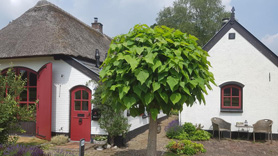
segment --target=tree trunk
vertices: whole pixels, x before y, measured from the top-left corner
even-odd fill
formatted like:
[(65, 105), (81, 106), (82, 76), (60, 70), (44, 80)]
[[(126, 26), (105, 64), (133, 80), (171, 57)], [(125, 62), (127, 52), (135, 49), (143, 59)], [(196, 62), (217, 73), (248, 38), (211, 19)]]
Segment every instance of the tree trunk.
[(149, 125), (148, 143), (147, 148), (147, 156), (157, 156), (156, 145), (157, 147), (157, 120), (153, 120), (153, 119), (150, 115), (149, 120), (150, 120)]

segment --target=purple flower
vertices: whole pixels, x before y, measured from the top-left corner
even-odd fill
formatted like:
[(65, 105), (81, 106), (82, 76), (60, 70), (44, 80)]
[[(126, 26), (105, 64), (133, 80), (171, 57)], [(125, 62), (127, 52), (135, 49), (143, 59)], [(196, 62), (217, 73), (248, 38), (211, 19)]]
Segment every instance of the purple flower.
[(45, 155), (42, 149), (41, 149), (37, 146), (30, 146), (22, 145), (16, 144), (18, 145), (7, 145), (9, 146), (0, 145), (0, 151), (4, 152), (3, 153), (3, 156), (11, 156), (9, 155), (18, 156), (26, 155), (37, 156), (45, 156)]
[(179, 121), (178, 120), (174, 120), (172, 121), (166, 126), (164, 130), (165, 130), (166, 133), (169, 129), (173, 129), (176, 130), (179, 126)]

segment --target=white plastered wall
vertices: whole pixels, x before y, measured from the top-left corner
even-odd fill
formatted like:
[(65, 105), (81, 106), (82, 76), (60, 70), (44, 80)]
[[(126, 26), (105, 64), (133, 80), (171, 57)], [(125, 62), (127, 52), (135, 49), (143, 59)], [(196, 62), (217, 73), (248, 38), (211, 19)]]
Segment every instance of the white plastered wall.
[[(29, 58), (7, 59), (0, 59), (0, 69), (4, 69), (13, 66), (17, 66), (26, 67), (31, 69), (37, 72), (41, 67), (47, 63), (52, 62), (52, 77), (53, 81), (52, 92), (52, 132), (63, 133), (69, 133), (70, 105), (70, 89), (76, 86), (81, 85), (85, 86), (88, 81), (89, 83), (90, 78), (79, 71), (62, 60), (54, 60), (53, 57), (38, 57), (34, 58)], [(139, 116), (137, 117), (128, 117), (128, 121), (131, 126), (130, 131), (136, 129), (149, 123), (148, 118), (143, 119)], [(98, 122), (91, 120), (91, 134), (101, 135), (108, 134), (100, 128)], [(93, 95), (95, 87), (98, 86), (94, 83), (90, 83), (88, 86), (91, 90)], [(164, 114), (160, 113), (158, 116), (158, 118), (165, 116)], [(93, 110), (93, 104), (92, 107)]]
[[(277, 97), (278, 89), (278, 67), (276, 66), (259, 51), (254, 47), (235, 30), (231, 29), (215, 44), (209, 52), (210, 57), (208, 59), (211, 63), (212, 67), (210, 70), (214, 75), (217, 86), (212, 86), (213, 90), (208, 92), (208, 95), (205, 96), (206, 101), (206, 105), (197, 103), (190, 107), (184, 106), (180, 116), (181, 123), (188, 122), (195, 124), (202, 124), (206, 130), (212, 129), (211, 118), (214, 117), (219, 117), (231, 123), (232, 131), (236, 131), (238, 130), (235, 126), (236, 122), (244, 122), (246, 119), (250, 125), (261, 119), (270, 119), (274, 122), (272, 130), (274, 134), (278, 132), (278, 95)], [(235, 81), (244, 84), (242, 97), (243, 113), (221, 112), (220, 105), (220, 89), (219, 85), (231, 81)], [(235, 33), (237, 37), (233, 40), (228, 40), (228, 33)]]

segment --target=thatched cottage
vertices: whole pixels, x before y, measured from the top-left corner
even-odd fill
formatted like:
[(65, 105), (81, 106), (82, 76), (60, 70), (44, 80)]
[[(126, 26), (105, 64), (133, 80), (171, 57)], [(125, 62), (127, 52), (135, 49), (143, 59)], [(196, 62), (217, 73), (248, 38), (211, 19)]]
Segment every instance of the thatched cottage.
[[(102, 24), (95, 20), (91, 27), (85, 24), (76, 18), (46, 0), (41, 0), (32, 8), (0, 30), (0, 70), (4, 70), (12, 66), (18, 74), (22, 74), (24, 78), (27, 78), (26, 90), (21, 95), (20, 106), (27, 106), (36, 105), (37, 112), (36, 117), (35, 132), (37, 137), (50, 140), (52, 135), (61, 134), (69, 135), (71, 140), (79, 140), (84, 137), (86, 141), (90, 141), (91, 135), (106, 134), (99, 126), (93, 115), (96, 113), (91, 102), (92, 95), (97, 83), (85, 84), (91, 80), (99, 81), (99, 65), (104, 60), (110, 44), (111, 38), (102, 33)], [(129, 121), (132, 125), (129, 134), (131, 138), (133, 134), (140, 133), (142, 129), (146, 129), (148, 122), (148, 118), (136, 117), (128, 117)], [(37, 99), (40, 101), (36, 104)]]

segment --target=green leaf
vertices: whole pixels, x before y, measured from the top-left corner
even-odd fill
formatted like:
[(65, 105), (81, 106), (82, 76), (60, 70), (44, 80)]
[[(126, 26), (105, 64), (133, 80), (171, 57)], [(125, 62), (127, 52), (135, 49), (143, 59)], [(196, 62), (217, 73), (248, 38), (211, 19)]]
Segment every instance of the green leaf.
[(115, 51), (117, 46), (116, 44), (110, 44), (110, 47), (111, 51)]
[(170, 87), (172, 91), (174, 91), (174, 87), (179, 83), (179, 80), (178, 79), (171, 76), (168, 76), (167, 78), (167, 82)]
[(198, 80), (192, 80), (188, 82), (193, 85), (194, 89), (198, 84)]
[(116, 85), (112, 85), (110, 89), (110, 90), (115, 91), (116, 88), (122, 85), (118, 84)]
[(135, 85), (137, 86), (133, 86), (133, 91), (140, 97), (141, 97), (141, 93), (142, 91), (140, 85)]
[(124, 95), (126, 95), (128, 92), (130, 88), (130, 86), (122, 86), (124, 87), (120, 87), (119, 90), (119, 98), (122, 99)]
[(168, 73), (164, 72), (165, 73), (159, 73), (158, 76), (158, 82), (162, 81), (167, 75), (168, 77)]
[(153, 92), (154, 92), (160, 88), (160, 83), (156, 82), (154, 82), (153, 84), (152, 82)]
[(159, 92), (160, 97), (164, 100), (165, 103), (168, 103), (168, 97), (167, 93), (163, 92)]
[(136, 103), (136, 99), (133, 97), (125, 96), (123, 99), (124, 104), (128, 110), (132, 105), (134, 105)]
[(187, 46), (189, 47), (187, 48), (191, 48), (189, 49), (193, 50), (195, 49), (195, 46), (192, 44), (191, 44)]
[(130, 64), (132, 71), (137, 67), (139, 63), (138, 59), (133, 58), (129, 55), (125, 55), (124, 58), (128, 63), (129, 64)]
[(140, 70), (135, 71), (135, 75), (137, 79), (137, 80), (141, 82), (141, 84), (145, 83), (145, 82), (149, 76), (149, 72), (146, 70), (144, 70), (140, 69), (142, 70), (138, 69)]
[(157, 109), (150, 109), (151, 116), (154, 121), (156, 121), (158, 113), (159, 113), (159, 110)]
[(148, 53), (145, 57), (145, 61), (148, 63), (153, 65), (154, 64), (154, 60), (157, 54), (158, 53)]
[(161, 61), (157, 59), (154, 60), (154, 65), (152, 66), (152, 70), (153, 72), (159, 67), (162, 65)]
[(144, 51), (144, 47), (136, 47), (136, 51), (138, 55), (142, 55), (140, 54)]
[(149, 105), (152, 101), (154, 98), (154, 94), (153, 93), (149, 93), (147, 94), (146, 94), (144, 98), (146, 105)]
[(175, 93), (171, 95), (170, 98), (170, 99), (174, 105), (175, 104), (178, 103), (181, 98), (181, 94), (179, 93)]
[(163, 71), (164, 71), (164, 70), (166, 67), (166, 65), (162, 65), (158, 67), (158, 73), (159, 73)]
[(185, 88), (184, 86), (183, 91), (189, 95), (191, 95), (189, 90), (186, 86)]

